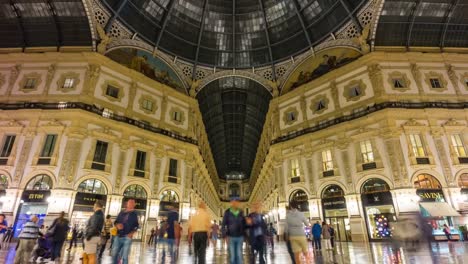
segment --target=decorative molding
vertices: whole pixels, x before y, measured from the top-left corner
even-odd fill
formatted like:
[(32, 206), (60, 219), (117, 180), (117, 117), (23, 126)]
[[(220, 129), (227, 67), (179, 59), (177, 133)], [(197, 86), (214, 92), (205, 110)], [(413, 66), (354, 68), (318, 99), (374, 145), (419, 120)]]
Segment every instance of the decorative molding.
[(465, 89), (466, 90), (468, 91), (468, 72), (466, 72), (462, 74), (460, 80), (460, 81)]
[[(425, 73), (425, 78), (424, 80), (430, 90), (434, 91), (441, 92), (447, 91), (447, 85), (448, 83), (441, 72), (437, 72), (431, 71), (427, 73)], [(431, 84), (430, 79), (438, 79), (440, 83), (441, 87), (442, 88), (433, 88)]]
[[(399, 71), (394, 71), (390, 73), (388, 78), (387, 81), (389, 83), (392, 90), (400, 92), (404, 92), (410, 90), (411, 81), (409, 79), (406, 74)], [(404, 82), (402, 83), (403, 87), (401, 88), (395, 88), (394, 85), (394, 80), (396, 79), (400, 79)]]
[[(124, 90), (121, 86), (120, 83), (114, 80), (105, 80), (101, 86), (102, 92), (102, 96), (113, 102), (121, 102), (121, 100), (124, 96)], [(109, 85), (118, 89), (119, 90), (117, 98), (107, 95), (106, 90), (107, 92), (107, 88)]]
[[(296, 107), (290, 107), (284, 111), (283, 116), (283, 122), (287, 125), (291, 125), (298, 121), (298, 117), (299, 113)], [(289, 120), (288, 116), (289, 116), (290, 113), (294, 114), (295, 118), (294, 120)]]
[[(29, 93), (37, 90), (42, 81), (41, 76), (41, 74), (36, 72), (30, 72), (32, 73), (28, 73), (24, 74), (22, 78), (19, 83), (19, 90), (25, 93)], [(36, 79), (34, 88), (29, 88), (25, 89), (24, 86), (25, 86), (28, 79)]]
[[(320, 114), (328, 110), (329, 106), (329, 101), (330, 101), (326, 95), (325, 94), (317, 95), (317, 96), (311, 100), (309, 109), (315, 114)], [(323, 105), (323, 107), (322, 109), (318, 109), (318, 106), (321, 101)]]
[(419, 122), (415, 119), (410, 119), (401, 126), (413, 126), (413, 127), (415, 126), (420, 127), (425, 126), (427, 126)]
[[(65, 93), (72, 92), (70, 91), (75, 91), (80, 81), (79, 76), (79, 74), (75, 72), (68, 72), (61, 74), (57, 82), (57, 89)], [(74, 80), (73, 86), (68, 88), (63, 88), (65, 81), (68, 78), (73, 78)]]
[[(150, 95), (142, 94), (138, 102), (139, 102), (139, 106), (140, 110), (141, 110), (147, 114), (155, 114), (155, 113), (158, 108), (157, 104), (156, 99), (155, 99), (151, 96)], [(146, 100), (152, 102), (153, 106), (151, 110), (149, 110), (143, 107), (145, 99)]]
[[(345, 97), (347, 101), (347, 102), (352, 101), (359, 101), (362, 97), (366, 95), (366, 89), (367, 87), (361, 79), (357, 80), (353, 80), (351, 81), (346, 85), (344, 86), (343, 93), (343, 97)], [(351, 93), (351, 89), (353, 89), (357, 87), (358, 89), (359, 94), (355, 96), (352, 96)]]
[[(183, 124), (185, 121), (185, 114), (183, 110), (178, 107), (174, 106), (173, 108), (172, 106), (169, 112), (170, 116), (170, 120), (177, 125), (183, 125)], [(175, 120), (173, 117), (176, 112), (178, 112), (180, 115), (180, 120)]]

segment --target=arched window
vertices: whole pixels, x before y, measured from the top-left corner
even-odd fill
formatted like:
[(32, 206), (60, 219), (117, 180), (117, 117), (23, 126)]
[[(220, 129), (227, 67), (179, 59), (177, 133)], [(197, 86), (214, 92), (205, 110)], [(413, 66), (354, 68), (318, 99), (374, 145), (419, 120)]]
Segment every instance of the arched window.
[(47, 175), (43, 174), (36, 176), (28, 182), (27, 187), (26, 185), (26, 190), (50, 190), (52, 187), (52, 182), (51, 178)]
[(299, 206), (299, 210), (304, 212), (308, 211), (308, 197), (306, 193), (302, 190), (298, 189), (300, 190), (296, 190), (290, 195), (289, 200), (290, 202), (294, 202), (293, 201)]
[(458, 180), (458, 186), (462, 188), (468, 188), (468, 173), (464, 173), (462, 174), (461, 174)]
[(79, 192), (88, 193), (98, 194), (105, 195), (107, 194), (107, 190), (105, 186), (100, 180), (94, 179), (88, 179), (80, 183), (80, 184), (77, 191)]
[(390, 190), (390, 188), (386, 182), (384, 180), (376, 178), (372, 178), (372, 179), (367, 180), (363, 185), (361, 189), (361, 193), (364, 194), (374, 193), (381, 192), (386, 192)]
[(176, 192), (171, 190), (166, 190), (161, 194), (160, 199), (161, 201), (170, 202), (178, 202), (179, 200), (179, 199)]
[(340, 186), (336, 185), (330, 185), (323, 191), (322, 196), (322, 198), (327, 198), (342, 197), (344, 196), (344, 192), (342, 188)]
[(229, 193), (230, 197), (239, 197), (240, 195), (240, 186), (238, 184), (234, 183), (229, 185)]
[(147, 193), (145, 189), (140, 185), (138, 185), (134, 184), (127, 187), (124, 192), (124, 197), (134, 198), (141, 199), (146, 199), (147, 197)]
[(7, 189), (8, 187), (8, 177), (6, 175), (2, 174), (0, 174), (0, 190), (3, 191)]
[(414, 181), (414, 187), (417, 189), (440, 189), (442, 188), (440, 182), (433, 176), (429, 174), (419, 174)]

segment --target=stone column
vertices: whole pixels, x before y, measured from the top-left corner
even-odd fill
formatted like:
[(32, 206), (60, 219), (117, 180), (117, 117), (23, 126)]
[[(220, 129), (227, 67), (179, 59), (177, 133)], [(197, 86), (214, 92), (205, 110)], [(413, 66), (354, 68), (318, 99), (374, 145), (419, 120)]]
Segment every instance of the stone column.
[(445, 144), (442, 138), (444, 135), (443, 129), (438, 127), (436, 128), (432, 128), (431, 130), (431, 134), (434, 141), (440, 162), (441, 163), (442, 171), (446, 180), (450, 187), (451, 186), (456, 186), (456, 183), (454, 182), (455, 178), (452, 172), (451, 168), (451, 164), (449, 160), (449, 156), (450, 154), (445, 151)]
[(6, 195), (1, 198), (2, 206), (2, 213), (5, 214), (7, 222), (11, 224), (14, 223), (14, 222), (21, 198), (22, 190), (17, 188), (9, 188), (5, 190), (5, 194)]
[(24, 175), (23, 175), (25, 171), (27, 165), (31, 164), (27, 164), (29, 156), (32, 152), (31, 151), (32, 143), (36, 133), (33, 131), (25, 131), (23, 144), (18, 157), (17, 165), (16, 169), (14, 173), (14, 179), (13, 181), (18, 185), (20, 181)]
[(118, 195), (112, 194), (114, 195), (108, 195), (107, 203), (106, 207), (106, 214), (110, 214), (110, 215), (115, 217), (119, 214), (122, 209), (122, 203), (123, 197), (122, 195)]
[(124, 175), (127, 176), (129, 171), (125, 170), (125, 163), (127, 158), (127, 154), (130, 144), (130, 142), (126, 139), (122, 139), (120, 142), (119, 147), (120, 145), (120, 150), (118, 166), (114, 191), (115, 192), (120, 189), (121, 185), (121, 182)]
[(309, 199), (309, 205), (310, 219), (312, 223), (318, 221), (322, 222), (322, 216), (321, 199), (313, 198), (314, 199)]
[[(96, 84), (100, 74), (100, 69), (101, 71), (100, 65), (95, 64), (92, 64), (88, 65), (87, 70), (85, 76), (86, 76), (84, 85), (84, 89), (82, 95), (86, 97), (93, 97), (94, 92), (96, 88)], [(89, 98), (90, 100), (91, 102), (91, 98)]]
[(383, 136), (384, 141), (389, 159), (392, 173), (394, 181), (396, 187), (404, 185), (408, 185), (409, 183), (407, 172), (406, 165), (403, 154), (399, 137), (399, 132), (395, 131), (387, 131)]
[(163, 154), (162, 150), (158, 149), (157, 149), (153, 151), (154, 157), (154, 178), (152, 179), (153, 181), (153, 198), (159, 199), (159, 184), (161, 180), (161, 165), (162, 159), (164, 154)]
[(72, 132), (74, 133), (68, 133), (68, 135), (62, 162), (59, 173), (59, 178), (58, 180), (59, 186), (66, 188), (70, 188), (76, 176), (78, 165), (80, 161), (79, 159), (82, 149), (82, 143), (87, 134), (83, 133), (78, 133)]
[(346, 200), (346, 204), (350, 220), (351, 238), (353, 242), (368, 241), (367, 229), (365, 221), (363, 214), (361, 198), (359, 194), (351, 194), (345, 196)]

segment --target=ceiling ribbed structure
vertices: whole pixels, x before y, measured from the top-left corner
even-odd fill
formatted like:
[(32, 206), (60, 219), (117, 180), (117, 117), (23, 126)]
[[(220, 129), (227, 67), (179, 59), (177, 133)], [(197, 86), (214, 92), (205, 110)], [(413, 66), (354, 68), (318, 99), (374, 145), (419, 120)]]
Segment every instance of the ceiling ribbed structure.
[(228, 68), (245, 68), (271, 64), (298, 54), (329, 37), (339, 27), (350, 20), (355, 19), (355, 14), (366, 0), (359, 0), (103, 0), (114, 13), (114, 17), (122, 21), (138, 33), (141, 38), (160, 49), (194, 63), (205, 65)]
[(205, 126), (207, 130), (208, 137), (219, 177), (230, 179), (248, 178), (250, 175), (256, 154), (271, 96), (269, 92), (259, 84), (249, 79), (237, 77), (228, 77), (214, 81), (210, 83), (198, 93), (197, 97)]

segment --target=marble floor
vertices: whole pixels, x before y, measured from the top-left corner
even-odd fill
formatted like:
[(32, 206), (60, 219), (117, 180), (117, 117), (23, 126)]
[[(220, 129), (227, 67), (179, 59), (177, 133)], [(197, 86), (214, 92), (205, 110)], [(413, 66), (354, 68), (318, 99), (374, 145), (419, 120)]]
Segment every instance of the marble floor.
[[(398, 245), (384, 242), (364, 243), (351, 242), (349, 243), (338, 243), (334, 252), (330, 251), (314, 252), (311, 247), (313, 263), (354, 263), (358, 264), (369, 263), (377, 263), (394, 264), (398, 263), (423, 264), (468, 263), (468, 242), (453, 242), (427, 243), (416, 245)], [(150, 246), (140, 243), (133, 243), (129, 264), (163, 263), (162, 256), (162, 249), (161, 245), (155, 246)], [(269, 247), (268, 254), (267, 263), (291, 263), (287, 252), (285, 243), (279, 242), (273, 251)], [(216, 248), (210, 247), (207, 252), (207, 263), (228, 263), (227, 258), (227, 253), (225, 248), (219, 242)], [(76, 264), (81, 263), (80, 259), (82, 250), (80, 246), (69, 251), (64, 250), (60, 264)], [(182, 243), (180, 247), (178, 260), (177, 263), (189, 264), (194, 263), (193, 258), (186, 243)], [(0, 251), (0, 263), (13, 263), (15, 252), (15, 248), (12, 243), (9, 247), (3, 247)], [(101, 264), (111, 264), (111, 259), (107, 250), (102, 260)], [(244, 246), (244, 255), (245, 259), (244, 263), (248, 263), (248, 254)], [(169, 257), (165, 263), (170, 263)]]

